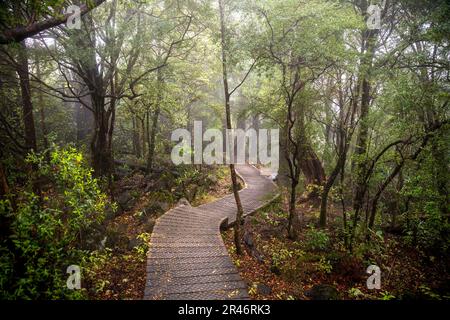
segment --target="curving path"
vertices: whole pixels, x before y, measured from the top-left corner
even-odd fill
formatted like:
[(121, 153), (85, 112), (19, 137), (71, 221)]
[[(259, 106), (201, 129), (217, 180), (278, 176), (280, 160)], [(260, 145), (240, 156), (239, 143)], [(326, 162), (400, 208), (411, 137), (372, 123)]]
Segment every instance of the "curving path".
[[(247, 287), (242, 280), (227, 251), (220, 234), (220, 225), (230, 225), (235, 221), (236, 211), (236, 206), (233, 194), (215, 201), (196, 207), (182, 205), (170, 210), (158, 219), (154, 227), (150, 242), (147, 263), (147, 278), (144, 299), (167, 299), (171, 300), (184, 299), (206, 300), (219, 299), (248, 299)], [(276, 195), (276, 187), (269, 179), (261, 175), (255, 167), (247, 165), (236, 166), (237, 172), (245, 182), (246, 186), (240, 192), (241, 200), (244, 210), (244, 214), (250, 214), (271, 201)]]

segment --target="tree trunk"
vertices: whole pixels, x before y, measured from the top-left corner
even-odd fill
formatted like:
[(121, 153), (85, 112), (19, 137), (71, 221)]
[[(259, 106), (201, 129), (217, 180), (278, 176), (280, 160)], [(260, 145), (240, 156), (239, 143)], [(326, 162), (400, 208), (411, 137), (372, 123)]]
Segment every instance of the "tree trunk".
[(93, 95), (93, 104), (96, 112), (94, 113), (95, 123), (95, 130), (93, 138), (91, 144), (91, 148), (92, 160), (94, 171), (97, 176), (104, 176), (109, 175), (112, 171), (112, 157), (108, 139), (109, 133), (109, 123), (110, 117), (108, 113), (104, 109), (104, 98)]
[(133, 151), (136, 157), (139, 158), (141, 157), (141, 148), (139, 136), (139, 124), (138, 119), (134, 116), (132, 116), (133, 134)]
[[(86, 139), (92, 136), (93, 132), (94, 122), (94, 116), (92, 112), (87, 108), (79, 102), (74, 102), (75, 114), (76, 127), (77, 135), (77, 143), (80, 144), (86, 143)], [(92, 104), (89, 96), (85, 97), (82, 97), (83, 102), (92, 107)]]
[[(303, 152), (301, 153), (299, 161), (300, 167), (306, 179), (306, 184), (311, 184), (319, 186), (323, 185), (326, 178), (324, 170), (321, 162), (319, 158), (312, 148), (309, 142), (305, 142), (302, 147)], [(307, 141), (307, 138), (305, 136), (304, 141)]]
[(299, 148), (298, 144), (293, 136), (293, 130), (295, 122), (295, 118), (293, 118), (292, 112), (292, 108), (293, 100), (287, 100), (287, 105), (288, 109), (286, 115), (285, 140), (286, 138), (284, 151), (285, 153), (285, 159), (288, 165), (289, 171), (290, 189), (289, 204), (288, 213), (289, 211), (288, 221), (288, 225), (287, 229), (288, 237), (293, 240), (297, 238), (297, 233), (295, 229), (295, 223), (297, 219), (296, 210), (296, 189), (298, 185), (299, 181), (300, 174), (299, 155)]
[(296, 189), (298, 184), (298, 180), (292, 179), (291, 180), (290, 194), (289, 201), (289, 205), (288, 212), (289, 210), (288, 225), (287, 229), (288, 231), (288, 237), (293, 240), (297, 238), (297, 233), (295, 229), (296, 213)]
[(331, 189), (337, 177), (342, 170), (344, 165), (345, 165), (345, 155), (340, 155), (335, 167), (333, 171), (327, 180), (324, 186), (321, 196), (321, 201), (320, 214), (319, 225), (321, 228), (325, 228), (327, 223), (327, 212), (328, 196)]
[(140, 135), (142, 143), (142, 157), (145, 158), (148, 150), (147, 149), (147, 134), (148, 132), (145, 125), (145, 114), (143, 117), (139, 119), (141, 130)]
[(25, 135), (25, 144), (28, 151), (33, 151), (37, 152), (36, 136), (32, 103), (29, 78), (28, 63), (27, 49), (25, 43), (22, 41), (20, 44), (19, 55), (17, 72), (19, 77), (20, 83), (23, 108), (23, 119)]
[(0, 161), (0, 199), (5, 195), (9, 193), (9, 188), (7, 180), (6, 172), (4, 168), (2, 163)]
[[(378, 30), (364, 30), (362, 36), (362, 56), (359, 68), (359, 82), (361, 86), (360, 124), (355, 151), (356, 158), (356, 162), (354, 166), (354, 174), (356, 177), (356, 183), (354, 188), (353, 207), (354, 214), (353, 217), (353, 223), (351, 227), (349, 246), (350, 251), (352, 251), (353, 241), (356, 234), (356, 230), (367, 189), (366, 172), (366, 162), (362, 158), (367, 154), (369, 124), (368, 121), (370, 102), (371, 104), (371, 74), (373, 66), (373, 61), (375, 53), (378, 34)], [(367, 16), (368, 2), (365, 0), (360, 3), (361, 14), (365, 17)]]
[[(157, 91), (158, 89), (155, 110), (154, 115), (153, 113), (150, 135), (148, 138), (149, 144), (148, 157), (147, 168), (147, 172), (150, 172), (153, 166), (155, 151), (156, 140), (156, 136), (158, 128), (158, 121), (160, 116), (162, 99), (162, 89), (163, 91), (162, 84), (163, 81), (162, 76), (161, 69), (158, 69), (157, 74)], [(149, 122), (149, 113), (147, 116)]]
[[(340, 106), (338, 127), (336, 131), (337, 149), (338, 158), (335, 166), (332, 172), (326, 182), (323, 189), (321, 197), (321, 203), (319, 225), (321, 228), (325, 228), (327, 223), (327, 212), (328, 196), (330, 191), (333, 186), (336, 179), (341, 172), (341, 178), (343, 178), (349, 145), (351, 139), (351, 135), (349, 136), (347, 129), (347, 123), (344, 110), (344, 103), (341, 94), (340, 96)], [(346, 215), (344, 211), (343, 215), (344, 221), (346, 227)]]
[[(226, 40), (226, 34), (224, 16), (224, 11), (223, 0), (218, 0), (219, 2), (220, 20), (221, 30), (222, 72), (224, 88), (225, 103), (226, 119), (226, 126), (228, 130), (232, 129), (231, 120), (230, 100), (230, 96), (228, 84), (227, 64), (226, 49), (227, 51)], [(239, 188), (237, 180), (237, 176), (234, 164), (229, 164), (231, 176), (233, 191), (234, 196), (237, 208), (236, 220), (234, 226), (234, 240), (237, 254), (242, 254), (242, 249), (240, 239), (240, 227), (243, 214), (243, 209), (240, 198), (239, 193)]]
[[(23, 119), (25, 135), (25, 145), (27, 152), (38, 152), (36, 138), (35, 124), (34, 123), (33, 106), (31, 98), (31, 94), (29, 77), (28, 60), (27, 49), (24, 41), (22, 41), (19, 46), (19, 52), (17, 72), (19, 76), (21, 90)], [(38, 170), (37, 164), (33, 164), (29, 167), (29, 171), (33, 192), (38, 195), (41, 196), (41, 189), (36, 174)]]
[[(42, 91), (39, 91), (38, 96), (39, 106), (40, 122), (43, 139), (43, 145), (45, 150), (49, 149), (48, 135), (48, 131), (46, 125), (45, 107), (43, 94)], [(41, 73), (39, 56), (37, 54), (36, 59), (36, 75), (40, 81), (41, 79), (42, 81), (42, 77)], [(46, 152), (46, 158), (48, 162), (50, 158), (50, 157), (48, 152)]]
[[(149, 133), (148, 140), (149, 142), (148, 151), (147, 172), (150, 172), (153, 166), (155, 150), (156, 139), (156, 135), (158, 127), (158, 121), (160, 113), (160, 108), (159, 104), (157, 104), (156, 109), (153, 115), (152, 120), (151, 129)], [(149, 119), (149, 115), (148, 113), (147, 119)]]

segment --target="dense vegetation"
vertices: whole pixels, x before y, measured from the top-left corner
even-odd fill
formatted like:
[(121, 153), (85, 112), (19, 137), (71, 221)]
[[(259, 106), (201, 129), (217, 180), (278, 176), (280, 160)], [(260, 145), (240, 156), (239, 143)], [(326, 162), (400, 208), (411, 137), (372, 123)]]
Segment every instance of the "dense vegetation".
[[(9, 1), (0, 2), (0, 297), (6, 299), (142, 298), (147, 245), (155, 219), (183, 198), (196, 205), (233, 192), (238, 208), (237, 223), (223, 237), (254, 298), (312, 299), (317, 285), (330, 285), (330, 298), (363, 299), (449, 298), (450, 200), (449, 78), (450, 4), (445, 0), (272, 0), (250, 1), (225, 0), (69, 1)], [(179, 127), (193, 131), (194, 121), (203, 121), (203, 128), (280, 128), (280, 168), (276, 180), (282, 195), (275, 203), (244, 219), (239, 193), (240, 183), (233, 166), (175, 165), (171, 162), (171, 132)], [(387, 276), (380, 292), (365, 289), (366, 268), (375, 263)], [(68, 265), (82, 266), (82, 290), (68, 290), (66, 286)], [(72, 4), (80, 6), (80, 28), (71, 28), (71, 13), (65, 10)], [(378, 13), (381, 25), (373, 24)], [(271, 290), (260, 290), (263, 283)]]

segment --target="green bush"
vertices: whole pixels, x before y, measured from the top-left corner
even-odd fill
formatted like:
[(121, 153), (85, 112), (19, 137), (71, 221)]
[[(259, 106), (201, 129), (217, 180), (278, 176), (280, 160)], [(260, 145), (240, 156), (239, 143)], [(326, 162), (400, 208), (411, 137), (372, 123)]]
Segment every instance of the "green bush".
[(9, 236), (3, 240), (0, 246), (1, 257), (0, 264), (2, 271), (0, 275), (0, 294), (2, 299), (48, 299), (77, 298), (81, 297), (80, 291), (73, 291), (66, 289), (66, 282), (68, 275), (65, 270), (70, 264), (81, 265), (84, 261), (83, 257), (90, 253), (81, 249), (92, 224), (101, 222), (104, 217), (104, 209), (107, 202), (107, 197), (100, 189), (97, 180), (92, 177), (92, 170), (84, 164), (82, 155), (73, 148), (52, 150), (50, 157), (50, 163), (45, 162), (42, 156), (33, 154), (28, 156), (27, 161), (34, 164), (38, 169), (37, 175), (49, 182), (46, 186), (47, 190), (38, 196), (32, 192), (23, 190), (17, 193), (15, 207), (8, 198), (0, 201), (0, 215), (10, 221)]
[(314, 226), (310, 226), (309, 230), (306, 233), (306, 244), (307, 248), (314, 250), (324, 250), (328, 247), (329, 243), (329, 238), (326, 232), (314, 228)]

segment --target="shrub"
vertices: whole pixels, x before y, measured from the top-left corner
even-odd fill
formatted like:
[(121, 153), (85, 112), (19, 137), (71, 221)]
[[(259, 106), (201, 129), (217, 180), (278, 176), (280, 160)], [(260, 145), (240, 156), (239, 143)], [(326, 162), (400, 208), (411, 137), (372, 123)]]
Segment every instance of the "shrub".
[(91, 225), (102, 221), (104, 217), (104, 209), (107, 202), (107, 197), (100, 189), (97, 180), (92, 177), (92, 170), (84, 164), (82, 155), (73, 148), (52, 150), (48, 164), (41, 155), (32, 154), (27, 158), (28, 162), (36, 165), (38, 169), (37, 175), (50, 181), (50, 188), (39, 197), (32, 192), (23, 190), (17, 193), (15, 209), (8, 199), (0, 201), (0, 215), (11, 220), (9, 235), (0, 245), (2, 273), (0, 277), (1, 298), (6, 299), (44, 299), (81, 298), (80, 291), (73, 291), (66, 289), (66, 268), (71, 264), (79, 265), (83, 263), (83, 257), (90, 253), (81, 248)]
[(326, 232), (319, 230), (315, 229), (314, 226), (310, 226), (309, 230), (306, 233), (306, 244), (307, 248), (314, 250), (324, 250), (328, 247), (329, 243), (329, 238)]

